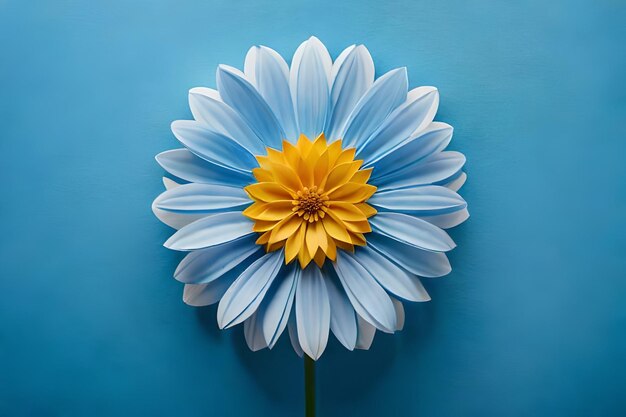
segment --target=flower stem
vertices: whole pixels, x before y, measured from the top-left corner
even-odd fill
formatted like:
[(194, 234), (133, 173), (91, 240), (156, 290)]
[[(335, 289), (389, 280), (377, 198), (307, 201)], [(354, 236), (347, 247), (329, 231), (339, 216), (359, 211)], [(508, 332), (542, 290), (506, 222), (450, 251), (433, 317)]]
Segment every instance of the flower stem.
[(315, 417), (315, 361), (305, 354), (304, 357), (305, 390), (305, 417)]

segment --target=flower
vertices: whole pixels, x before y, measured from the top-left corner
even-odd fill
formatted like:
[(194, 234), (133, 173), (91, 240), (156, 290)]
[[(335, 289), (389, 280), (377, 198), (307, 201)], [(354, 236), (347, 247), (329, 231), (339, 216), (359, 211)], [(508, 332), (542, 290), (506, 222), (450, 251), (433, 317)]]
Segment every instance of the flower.
[(188, 97), (194, 120), (174, 121), (171, 130), (184, 147), (159, 154), (156, 161), (176, 179), (163, 178), (166, 189), (151, 206), (158, 219), (177, 230), (164, 244), (169, 249), (188, 252), (173, 276), (185, 284), (183, 299), (188, 305), (201, 306), (218, 303), (217, 319), (220, 329), (243, 323), (246, 342), (252, 350), (273, 347), (286, 328), (295, 351), (318, 360), (326, 347), (330, 330), (348, 350), (370, 348), (376, 329), (390, 334), (404, 327), (403, 301), (430, 301), (419, 277), (443, 277), (452, 270), (445, 253), (456, 246), (445, 230), (468, 219), (467, 203), (456, 193), (465, 181), (463, 154), (444, 150), (452, 138), (452, 126), (433, 121), (440, 98), (435, 87), (420, 87), (409, 90), (406, 68), (394, 69), (375, 79), (373, 60), (364, 45), (347, 47), (333, 62), (325, 46), (313, 36), (296, 50), (290, 67), (277, 52), (264, 46), (250, 48), (242, 71), (221, 64), (217, 71), (217, 89), (193, 88)]

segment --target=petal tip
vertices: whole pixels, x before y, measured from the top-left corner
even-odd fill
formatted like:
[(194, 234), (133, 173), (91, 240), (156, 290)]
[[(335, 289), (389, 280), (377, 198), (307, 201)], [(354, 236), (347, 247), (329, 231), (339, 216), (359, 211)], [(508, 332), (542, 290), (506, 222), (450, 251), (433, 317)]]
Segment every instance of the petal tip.
[(202, 95), (199, 89), (201, 88), (199, 87), (194, 87), (190, 89), (189, 88), (188, 95), (189, 97)]
[(170, 238), (166, 240), (163, 244), (164, 247), (171, 250), (177, 250), (175, 242), (173, 239), (174, 236), (171, 236)]
[(174, 135), (178, 135), (177, 134), (184, 125), (187, 122), (191, 122), (188, 120), (175, 120), (171, 122), (170, 127), (171, 130)]
[[(216, 71), (217, 75), (217, 77), (219, 77), (224, 74), (228, 75), (232, 77), (234, 76), (243, 78), (244, 76), (242, 72), (238, 69), (229, 65), (223, 64), (219, 64)], [(219, 91), (219, 86), (218, 89)]]
[(313, 351), (309, 351), (309, 349), (307, 349), (306, 351), (305, 349), (305, 354), (310, 358), (315, 361), (316, 361), (322, 356), (323, 352), (323, 350), (314, 352)]

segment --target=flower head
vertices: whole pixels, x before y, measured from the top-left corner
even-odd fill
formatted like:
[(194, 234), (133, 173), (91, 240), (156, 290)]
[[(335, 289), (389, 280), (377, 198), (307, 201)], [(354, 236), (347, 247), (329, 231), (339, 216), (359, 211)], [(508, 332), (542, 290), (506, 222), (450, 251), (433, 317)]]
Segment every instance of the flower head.
[(347, 349), (368, 349), (377, 330), (390, 333), (402, 328), (404, 320), (402, 301), (426, 301), (430, 299), (419, 278), (444, 276), (452, 270), (445, 253), (456, 246), (445, 231), (469, 218), (465, 201), (456, 193), (467, 177), (461, 170), (465, 160), (461, 153), (445, 150), (453, 134), (450, 125), (433, 121), (440, 97), (434, 87), (419, 87), (409, 91), (406, 68), (395, 69), (375, 79), (373, 60), (364, 45), (347, 47), (333, 62), (324, 45), (313, 36), (297, 48), (290, 67), (278, 53), (268, 47), (252, 47), (245, 59), (244, 71), (221, 65), (217, 71), (217, 89), (193, 88), (188, 95), (194, 121), (174, 121), (171, 130), (184, 147), (157, 155), (157, 160), (175, 179), (163, 178), (167, 190), (154, 201), (153, 210), (159, 219), (178, 230), (164, 245), (171, 249), (189, 252), (173, 275), (185, 284), (184, 302), (198, 306), (219, 303), (217, 317), (221, 329), (243, 323), (246, 340), (251, 349), (272, 348), (287, 327), (294, 349), (317, 360), (325, 350), (330, 330)]
[(243, 188), (255, 202), (242, 213), (256, 222), (252, 229), (261, 234), (255, 243), (265, 245), (267, 253), (285, 247), (285, 263), (289, 263), (297, 257), (301, 268), (305, 268), (312, 260), (321, 268), (326, 259), (336, 260), (337, 248), (353, 251), (354, 245), (365, 246), (364, 233), (372, 232), (367, 218), (375, 214), (376, 210), (365, 202), (376, 191), (376, 187), (366, 183), (372, 172), (372, 168), (360, 170), (363, 160), (354, 160), (356, 148), (342, 148), (340, 139), (328, 145), (322, 132), (314, 142), (302, 134), (294, 146), (285, 140), (281, 152), (268, 148), (266, 156), (257, 156), (260, 167), (252, 170), (253, 174), (258, 182)]

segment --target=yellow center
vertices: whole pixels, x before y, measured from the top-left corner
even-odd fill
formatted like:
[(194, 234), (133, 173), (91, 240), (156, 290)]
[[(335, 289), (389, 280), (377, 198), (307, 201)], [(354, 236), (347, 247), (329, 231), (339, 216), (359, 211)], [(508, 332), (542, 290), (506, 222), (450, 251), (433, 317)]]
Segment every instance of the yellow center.
[(318, 187), (314, 186), (310, 189), (305, 186), (301, 191), (297, 191), (296, 198), (291, 202), (294, 206), (292, 210), (309, 222), (318, 221), (319, 219), (324, 217), (325, 213), (328, 209), (329, 205), (328, 201), (329, 199), (327, 195), (320, 195), (318, 192)]
[(285, 262), (289, 263), (297, 257), (302, 268), (306, 267), (313, 259), (320, 268), (327, 257), (335, 261), (338, 247), (345, 250), (354, 251), (354, 245), (366, 245), (364, 234), (371, 231), (368, 218), (376, 214), (376, 210), (366, 203), (376, 190), (375, 186), (367, 184), (372, 168), (360, 170), (363, 160), (354, 160), (355, 148), (342, 149), (340, 140), (327, 144), (323, 133), (313, 142), (302, 134), (295, 145), (283, 140), (282, 152), (269, 148), (267, 156), (257, 156), (260, 167), (252, 170), (257, 182), (244, 188), (254, 203), (242, 213), (254, 221), (253, 230), (262, 234), (255, 243), (265, 246), (267, 253), (285, 247)]

